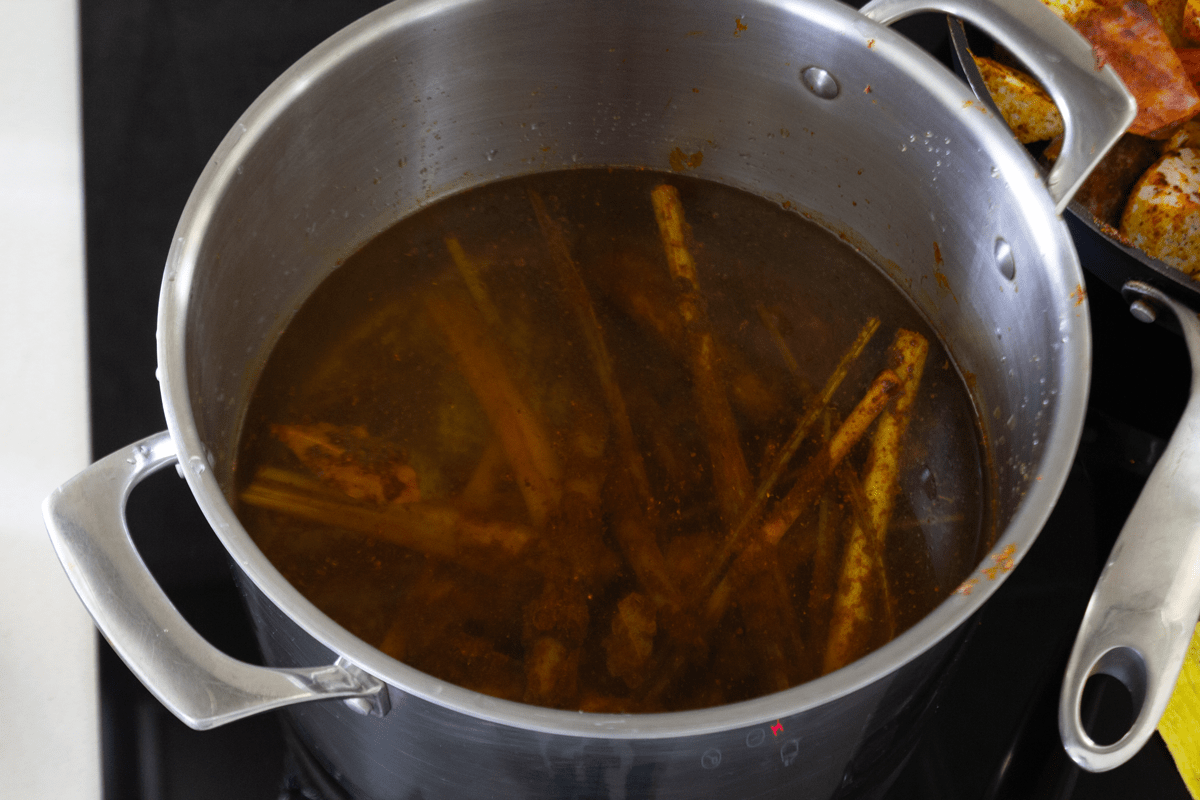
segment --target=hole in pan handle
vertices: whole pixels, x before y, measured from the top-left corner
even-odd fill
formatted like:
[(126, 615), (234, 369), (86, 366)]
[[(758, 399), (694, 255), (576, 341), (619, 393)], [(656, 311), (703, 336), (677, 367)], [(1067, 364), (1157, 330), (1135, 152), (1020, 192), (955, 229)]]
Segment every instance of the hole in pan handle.
[[(1096, 772), (1115, 769), (1139, 751), (1154, 731), (1174, 689), (1200, 610), (1200, 322), (1195, 313), (1146, 283), (1130, 281), (1123, 289), (1124, 298), (1144, 315), (1147, 308), (1154, 309), (1153, 317), (1168, 311), (1179, 320), (1192, 362), (1192, 385), (1188, 404), (1167, 446), (1146, 483), (1113, 548), (1085, 612), (1067, 667), (1060, 697), (1059, 728), (1065, 751), (1083, 768)], [(1107, 675), (1124, 684), (1132, 700), (1132, 725), (1114, 742), (1099, 745), (1086, 730), (1081, 709), (1085, 685), (1094, 675)]]
[(178, 718), (194, 729), (206, 729), (271, 709), (305, 701), (340, 698), (357, 711), (382, 717), (389, 709), (388, 686), (344, 660), (312, 668), (278, 669), (256, 666), (231, 658), (207, 642), (184, 619), (153, 578), (134, 547), (125, 517), (126, 500), (139, 482), (177, 461), (176, 449), (168, 433), (161, 432), (101, 459), (55, 490), (43, 503), (43, 515), (50, 538), (68, 577), (102, 634), (142, 683)]
[(872, 0), (860, 10), (864, 16), (886, 25), (920, 12), (940, 12), (964, 19), (994, 37), (1027, 66), (1045, 87), (1062, 113), (1065, 129), (1062, 152), (1046, 178), (1047, 188), (1060, 214), (1083, 181), (1130, 125), (1137, 112), (1136, 103), (1110, 65), (1097, 70), (1094, 52), (1088, 41), (1042, 3), (1035, 0)]

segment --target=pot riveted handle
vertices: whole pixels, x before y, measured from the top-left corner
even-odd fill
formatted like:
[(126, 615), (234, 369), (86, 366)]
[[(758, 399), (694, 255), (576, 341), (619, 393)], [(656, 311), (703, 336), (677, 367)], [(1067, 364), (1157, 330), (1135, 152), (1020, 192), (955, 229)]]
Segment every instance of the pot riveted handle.
[[(1187, 406), (1169, 442), (1150, 475), (1111, 552), (1087, 608), (1067, 667), (1059, 705), (1059, 732), (1067, 753), (1083, 768), (1097, 772), (1116, 768), (1137, 753), (1154, 731), (1171, 696), (1200, 612), (1200, 321), (1195, 313), (1145, 283), (1130, 281), (1122, 292), (1137, 317), (1150, 322), (1164, 308), (1178, 318), (1192, 361), (1192, 382)], [(1091, 675), (1106, 674), (1122, 682), (1132, 697), (1134, 719), (1131, 728), (1116, 742), (1099, 746), (1083, 728), (1081, 709), (1084, 686)]]
[(1137, 112), (1137, 103), (1108, 64), (1099, 69), (1091, 44), (1039, 0), (874, 0), (860, 9), (862, 14), (884, 26), (919, 12), (943, 12), (969, 21), (999, 41), (1032, 71), (1055, 101), (1064, 120), (1065, 132), (1061, 153), (1046, 179), (1047, 188), (1060, 214), (1083, 181), (1131, 124)]
[(125, 518), (126, 501), (134, 487), (148, 476), (178, 460), (170, 434), (163, 431), (100, 460), (55, 490), (43, 503), (43, 515), (51, 540), (67, 575), (103, 635), (142, 683), (173, 713), (193, 729), (206, 729), (277, 707), (311, 700), (341, 698), (361, 713), (386, 714), (389, 708), (387, 685), (340, 658), (334, 665), (294, 669), (273, 669), (252, 665), (229, 657), (209, 644), (186, 622), (155, 581), (134, 547)]

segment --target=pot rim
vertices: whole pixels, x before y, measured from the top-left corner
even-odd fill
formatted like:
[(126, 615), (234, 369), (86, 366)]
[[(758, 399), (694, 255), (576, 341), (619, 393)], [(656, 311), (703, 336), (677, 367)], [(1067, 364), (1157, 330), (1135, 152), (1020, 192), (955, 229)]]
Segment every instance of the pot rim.
[[(1027, 551), (1048, 518), (1065, 483), (1081, 437), (1091, 368), (1091, 333), (1087, 313), (1074, 315), (1065, 357), (1081, 367), (1064, 377), (1054, 420), (1023, 502), (973, 577), (905, 633), (844, 668), (782, 692), (715, 708), (652, 714), (604, 714), (557, 710), (493, 698), (434, 678), (396, 660), (343, 629), (296, 590), (262, 554), (236, 516), (211, 469), (190, 469), (208, 459), (191, 404), (186, 365), (187, 319), (203, 233), (217, 205), (217, 200), (260, 134), (319, 76), (349, 53), (447, 9), (487, 2), (483, 0), (399, 0), (358, 20), (312, 50), (271, 84), (239, 119), (203, 171), (184, 208), (168, 257), (160, 297), (157, 334), (160, 383), (167, 425), (187, 482), (206, 518), (242, 572), (276, 605), (319, 642), (399, 691), (464, 714), (504, 725), (559, 735), (628, 739), (658, 739), (691, 736), (774, 721), (821, 706), (883, 679), (951, 634), (988, 600)], [(758, 0), (758, 4), (827, 15), (839, 26), (870, 34), (875, 54), (900, 62), (947, 104), (971, 101), (974, 94), (942, 65), (903, 36), (832, 0)], [(985, 126), (989, 140), (1013, 149), (1012, 159), (1029, 159), (996, 118), (977, 113), (966, 118), (968, 126)], [(1026, 212), (1054, 215), (1053, 205), (1033, 169), (1010, 176), (1008, 181), (1033, 183), (1046, 198), (1041, 207)], [(1081, 282), (1083, 277), (1072, 245), (1064, 247)], [(1052, 220), (1064, 242), (1071, 242), (1064, 221)]]

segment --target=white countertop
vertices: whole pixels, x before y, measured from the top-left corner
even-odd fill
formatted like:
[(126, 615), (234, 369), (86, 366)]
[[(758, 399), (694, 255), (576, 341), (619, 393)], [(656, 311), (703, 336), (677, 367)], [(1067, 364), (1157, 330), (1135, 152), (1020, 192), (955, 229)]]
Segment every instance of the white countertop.
[(96, 640), (91, 621), (68, 582), (50, 544), (41, 519), (41, 499), (89, 462), (84, 275), (83, 211), (76, 2), (72, 0), (6, 0), (0, 4), (0, 377), (0, 653), (0, 798), (98, 798), (101, 794), (96, 669)]

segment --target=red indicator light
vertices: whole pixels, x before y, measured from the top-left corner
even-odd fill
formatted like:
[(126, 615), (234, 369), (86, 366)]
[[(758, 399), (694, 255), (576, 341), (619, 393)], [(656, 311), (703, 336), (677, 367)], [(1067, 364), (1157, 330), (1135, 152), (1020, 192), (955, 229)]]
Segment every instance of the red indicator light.
[(772, 733), (777, 737), (781, 733), (783, 732), (783, 727), (781, 723), (777, 720), (775, 724), (771, 726)]

